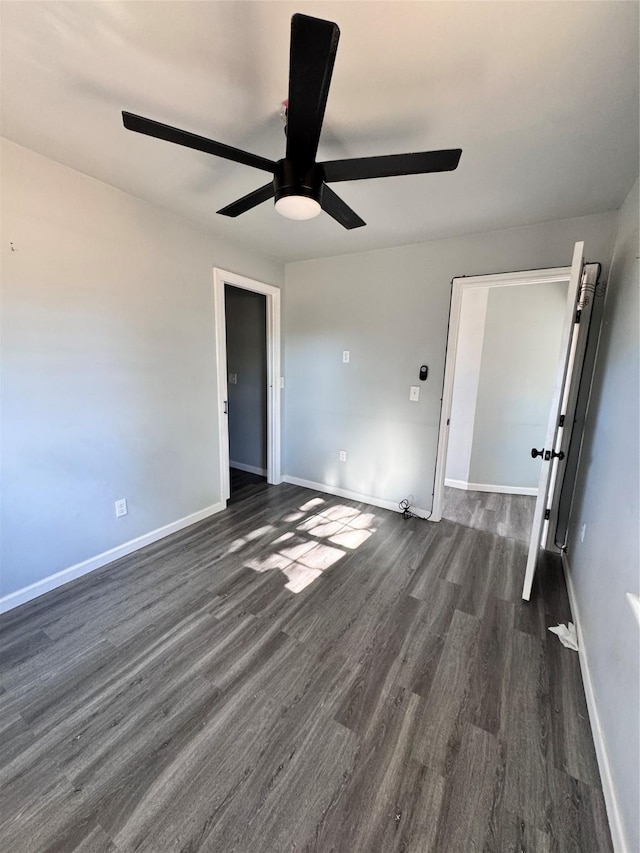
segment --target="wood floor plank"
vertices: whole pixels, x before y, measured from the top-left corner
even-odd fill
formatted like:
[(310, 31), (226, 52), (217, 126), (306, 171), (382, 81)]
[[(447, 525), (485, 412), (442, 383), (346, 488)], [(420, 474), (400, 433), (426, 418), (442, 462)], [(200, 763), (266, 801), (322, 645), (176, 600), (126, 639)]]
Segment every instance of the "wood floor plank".
[(551, 806), (548, 824), (552, 853), (614, 853), (610, 835), (602, 791), (594, 787), (585, 784), (552, 766), (547, 767)]
[(522, 818), (507, 811), (498, 809), (492, 816), (490, 828), (483, 849), (483, 853), (552, 853), (552, 841), (550, 836), (545, 832), (525, 822)]
[(464, 526), (528, 543), (530, 535), (536, 498), (534, 496), (472, 491), (445, 486), (444, 494), (443, 517)]
[(551, 714), (551, 736), (555, 765), (573, 777), (591, 786), (600, 787), (600, 780), (595, 750), (592, 746), (593, 742), (581, 674), (579, 658), (576, 652), (563, 646), (555, 635), (548, 632), (546, 642), (547, 667), (549, 675)]
[(547, 675), (543, 643), (529, 635), (514, 630), (510, 646), (510, 657), (502, 687), (503, 697), (510, 696), (506, 702), (501, 733), (506, 749), (506, 775), (504, 789), (504, 803), (508, 812), (521, 815), (526, 822), (544, 830), (547, 825), (551, 804), (551, 797), (546, 778), (548, 744), (550, 729), (550, 713)]
[[(430, 810), (433, 820), (439, 808), (441, 785), (435, 776), (423, 775), (420, 788), (411, 792), (411, 799), (402, 796), (402, 788), (409, 757), (412, 751), (412, 743), (423, 700), (402, 688), (388, 695), (386, 701), (377, 708), (374, 718), (369, 721), (367, 737), (361, 739), (348, 776), (316, 828), (313, 840), (305, 843), (303, 849), (317, 851), (340, 851), (344, 853), (367, 853), (378, 848), (381, 836), (394, 837), (404, 819), (405, 825), (425, 826), (420, 814), (426, 807)], [(414, 835), (414, 844), (425, 844), (428, 838)]]
[(416, 736), (415, 748), (418, 759), (428, 767), (445, 775), (449, 772), (460, 745), (464, 723), (464, 716), (469, 702), (471, 669), (480, 629), (480, 621), (475, 617), (457, 610), (453, 616), (437, 669), (424, 709)]
[(509, 660), (509, 649), (513, 627), (514, 613), (513, 605), (491, 597), (486, 607), (479, 634), (471, 671), (468, 711), (468, 719), (476, 726), (494, 735), (498, 735), (501, 727), (502, 717), (503, 695), (502, 686), (505, 682)]
[(610, 853), (610, 840), (576, 654), (562, 647), (546, 627), (571, 617), (558, 560), (544, 558), (531, 602), (521, 604), (523, 541), (497, 534), (502, 523), (521, 529), (526, 508), (490, 495), (458, 508), (470, 527), (447, 519), (435, 524), (286, 484), (275, 488), (243, 477), (228, 509), (0, 617), (0, 853), (156, 853), (210, 851), (217, 853), (279, 853), (286, 850), (344, 853), (442, 853), (446, 850), (531, 853)]
[(442, 807), (434, 849), (462, 853), (482, 850), (489, 829), (496, 791), (499, 757), (498, 742), (493, 735), (472, 725), (466, 725), (460, 746), (445, 785)]

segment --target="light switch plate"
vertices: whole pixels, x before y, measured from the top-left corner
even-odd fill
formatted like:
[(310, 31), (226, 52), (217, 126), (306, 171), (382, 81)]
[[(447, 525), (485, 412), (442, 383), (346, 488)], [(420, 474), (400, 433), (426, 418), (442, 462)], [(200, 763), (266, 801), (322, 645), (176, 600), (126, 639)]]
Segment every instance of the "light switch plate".
[(237, 373), (230, 373), (229, 376), (229, 383), (232, 384), (237, 384)]
[(420, 390), (419, 386), (410, 386), (410, 398), (409, 396), (410, 401), (419, 401), (419, 398)]
[(342, 354), (342, 359), (343, 363), (349, 363), (350, 359), (350, 351), (345, 350)]
[(343, 450), (339, 450), (339, 460), (342, 462), (346, 462), (347, 458), (347, 452)]

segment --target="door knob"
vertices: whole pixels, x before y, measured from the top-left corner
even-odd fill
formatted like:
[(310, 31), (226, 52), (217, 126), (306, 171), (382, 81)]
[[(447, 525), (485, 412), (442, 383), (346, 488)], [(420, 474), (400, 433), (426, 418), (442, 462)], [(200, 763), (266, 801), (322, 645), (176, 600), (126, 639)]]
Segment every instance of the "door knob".
[(544, 454), (544, 449), (538, 450), (532, 447), (531, 452), (531, 457), (535, 459), (535, 458), (539, 456), (542, 457)]

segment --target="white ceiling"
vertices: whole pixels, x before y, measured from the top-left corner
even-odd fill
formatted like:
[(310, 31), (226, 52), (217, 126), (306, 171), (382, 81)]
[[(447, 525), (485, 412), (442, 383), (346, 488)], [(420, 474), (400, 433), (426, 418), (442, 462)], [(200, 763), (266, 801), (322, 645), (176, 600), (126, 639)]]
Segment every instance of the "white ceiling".
[[(2, 34), (2, 134), (9, 139), (283, 261), (333, 255), (618, 209), (638, 173), (638, 4), (634, 2), (336, 2), (10, 2), (0, 3)], [(285, 139), (278, 105), (287, 96), (290, 17), (296, 10), (338, 22), (341, 34), (318, 160), (455, 147), (464, 149), (456, 172), (336, 184), (332, 187), (368, 222), (366, 227), (348, 233), (326, 215), (304, 223), (285, 220), (267, 203), (233, 221), (214, 211), (264, 183), (265, 173), (123, 130), (121, 108), (275, 159), (284, 156)]]

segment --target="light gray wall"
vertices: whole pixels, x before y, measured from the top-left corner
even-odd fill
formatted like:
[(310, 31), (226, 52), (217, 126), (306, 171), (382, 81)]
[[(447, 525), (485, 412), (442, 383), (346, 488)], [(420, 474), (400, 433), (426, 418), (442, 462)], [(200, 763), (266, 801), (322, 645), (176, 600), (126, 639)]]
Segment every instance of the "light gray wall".
[[(219, 485), (212, 268), (217, 265), (280, 286), (283, 266), (219, 240), (199, 227), (9, 142), (2, 141), (2, 540), (1, 591), (4, 595), (219, 501)], [(128, 498), (129, 515), (115, 519), (114, 500)]]
[(227, 375), (236, 374), (237, 384), (228, 383), (229, 419), (229, 449), (230, 461), (266, 470), (267, 464), (266, 437), (267, 413), (266, 296), (229, 285), (225, 285), (227, 348)]
[(469, 481), (478, 484), (536, 488), (539, 480), (540, 462), (531, 458), (530, 448), (544, 446), (551, 399), (558, 363), (560, 341), (567, 300), (567, 283), (556, 283), (489, 288), (469, 471)]
[[(640, 704), (639, 664), (640, 629), (624, 594), (640, 592), (640, 555), (638, 533), (640, 512), (639, 489), (639, 271), (638, 188), (637, 182), (621, 211), (619, 228), (612, 262), (583, 449), (569, 535), (569, 561), (595, 697), (618, 798), (626, 828), (629, 851), (640, 850), (639, 804)], [(587, 524), (583, 543), (579, 535), (582, 524)]]
[[(585, 240), (588, 260), (602, 260), (606, 272), (612, 251), (616, 212), (587, 217), (384, 250), (290, 264), (286, 268), (283, 305), (285, 398), (284, 471), (289, 475), (395, 502), (411, 493), (414, 506), (430, 509), (431, 504), (452, 277), (571, 264), (574, 241)], [(409, 385), (420, 385), (420, 402), (409, 402)], [(425, 362), (431, 368), (427, 382), (418, 381), (419, 366)], [(351, 350), (351, 363), (342, 364), (342, 350)], [(349, 452), (346, 464), (338, 461), (341, 448)]]
[(446, 469), (446, 478), (461, 483), (466, 483), (470, 480), (469, 472), (473, 445), (474, 425), (485, 328), (485, 323), (489, 292), (488, 286), (464, 290), (462, 295), (455, 363)]

